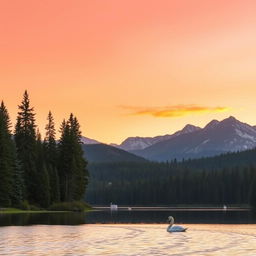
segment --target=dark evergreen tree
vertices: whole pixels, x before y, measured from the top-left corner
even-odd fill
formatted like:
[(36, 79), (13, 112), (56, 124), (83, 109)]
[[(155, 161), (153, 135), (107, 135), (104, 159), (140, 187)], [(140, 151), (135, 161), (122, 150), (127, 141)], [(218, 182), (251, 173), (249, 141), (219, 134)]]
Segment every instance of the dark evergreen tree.
[[(205, 204), (219, 206), (234, 204), (241, 205), (248, 205), (249, 193), (251, 196), (251, 205), (255, 206), (255, 177), (253, 181), (256, 171), (255, 165), (250, 168), (246, 166), (241, 166), (233, 167), (233, 162), (230, 162), (231, 167), (227, 167), (227, 163), (223, 161), (224, 168), (219, 169), (209, 168), (192, 168), (184, 167), (184, 163), (188, 166), (186, 162), (175, 164), (147, 162), (142, 163), (136, 162), (105, 163), (90, 163), (88, 167), (90, 172), (90, 184), (86, 193), (87, 200), (92, 204), (108, 204), (113, 201), (121, 205), (164, 205), (195, 204), (200, 205)], [(236, 158), (243, 157), (244, 153), (238, 153)], [(203, 167), (205, 164), (204, 158), (202, 159)], [(214, 158), (218, 161), (218, 157)]]
[(45, 162), (44, 155), (43, 146), (40, 134), (38, 130), (37, 134), (36, 151), (37, 160), (36, 158), (37, 168), (36, 183), (35, 198), (36, 203), (40, 206), (44, 207), (48, 207), (50, 203), (50, 192), (49, 177), (47, 168)]
[(36, 157), (36, 147), (35, 116), (34, 111), (32, 107), (30, 107), (30, 103), (29, 98), (27, 91), (25, 91), (21, 105), (19, 105), (19, 110), (17, 118), (17, 121), (15, 129), (15, 134), (14, 134), (17, 151), (17, 156), (20, 164), (21, 172), (23, 175), (25, 186), (25, 198), (31, 202), (36, 203), (35, 193), (36, 189), (37, 182)]
[(59, 171), (60, 181), (61, 201), (70, 201), (79, 200), (83, 198), (88, 181), (88, 172), (86, 168), (87, 164), (83, 156), (83, 151), (81, 145), (81, 136), (80, 127), (78, 122), (76, 118), (71, 114), (67, 122), (63, 121), (61, 128), (61, 136), (59, 144)]
[[(7, 109), (2, 100), (0, 108), (0, 113), (3, 126), (1, 124), (2, 129), (4, 127), (5, 132), (0, 132), (0, 139), (1, 141), (4, 137), (4, 133), (6, 136), (5, 135), (6, 142), (1, 147), (5, 153), (9, 162), (8, 161), (8, 165), (10, 169), (10, 173), (11, 177), (10, 176), (8, 180), (11, 182), (11, 189), (9, 191), (10, 198), (8, 199), (11, 199), (11, 204), (15, 206), (19, 206), (19, 205), (23, 199), (24, 183), (22, 176), (22, 174), (19, 167), (16, 154), (16, 150), (14, 142), (12, 138), (11, 129), (11, 125), (9, 115)], [(10, 183), (7, 182), (3, 187), (3, 188), (6, 186), (10, 186)], [(0, 163), (4, 164), (4, 160), (0, 159)], [(0, 179), (4, 184), (4, 179), (0, 178)]]
[[(14, 169), (13, 183), (12, 190), (12, 205), (16, 207), (20, 207), (19, 206), (24, 199), (24, 194), (25, 188), (23, 176), (20, 166), (18, 165), (18, 161), (17, 161), (13, 164), (15, 164)], [(15, 157), (13, 158), (16, 159), (16, 152), (14, 152)], [(15, 147), (14, 148), (15, 150)]]
[(88, 178), (89, 174), (87, 168), (86, 169), (87, 163), (84, 157), (84, 153), (81, 144), (81, 137), (80, 126), (78, 121), (76, 117), (75, 117), (71, 114), (69, 119), (70, 125), (70, 129), (72, 141), (74, 145), (74, 156), (72, 160), (72, 164), (74, 167), (74, 172), (73, 177), (74, 175), (73, 190), (73, 196), (74, 200), (79, 200), (84, 197), (85, 192), (88, 182)]
[(68, 193), (68, 187), (69, 175), (70, 164), (69, 143), (69, 127), (68, 123), (64, 120), (63, 121), (60, 128), (61, 137), (58, 146), (58, 172), (59, 176), (60, 192), (60, 200), (63, 201), (67, 201)]
[(0, 111), (0, 206), (7, 206), (11, 205), (12, 187), (13, 183), (14, 165), (12, 162), (16, 160), (14, 159), (13, 158), (14, 154), (13, 153), (13, 148), (10, 129), (10, 122), (8, 113), (6, 108), (3, 102), (1, 102)]
[(49, 111), (47, 119), (47, 124), (45, 128), (46, 130), (46, 135), (44, 141), (44, 151), (46, 164), (49, 176), (50, 188), (50, 193), (51, 197), (50, 199), (51, 203), (59, 202), (60, 201), (60, 197), (59, 178), (57, 168), (57, 152), (55, 136), (56, 134), (54, 120), (51, 111)]
[(254, 168), (253, 173), (253, 178), (251, 182), (250, 187), (249, 202), (251, 206), (255, 211), (256, 209), (256, 171)]

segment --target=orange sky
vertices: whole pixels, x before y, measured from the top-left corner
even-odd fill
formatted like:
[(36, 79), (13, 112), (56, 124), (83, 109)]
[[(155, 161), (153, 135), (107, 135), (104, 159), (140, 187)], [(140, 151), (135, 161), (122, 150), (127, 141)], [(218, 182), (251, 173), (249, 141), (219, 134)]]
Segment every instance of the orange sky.
[(0, 16), (0, 99), (4, 100), (14, 121), (23, 92), (27, 88), (37, 115), (37, 122), (43, 134), (48, 110), (53, 112), (57, 126), (72, 111), (78, 118), (82, 127), (83, 135), (108, 143), (113, 142), (119, 143), (128, 136), (151, 136), (175, 132), (188, 123), (203, 126), (212, 119), (222, 119), (232, 114), (240, 120), (256, 125), (256, 1), (238, 0), (92, 0), (11, 0), (1, 1)]

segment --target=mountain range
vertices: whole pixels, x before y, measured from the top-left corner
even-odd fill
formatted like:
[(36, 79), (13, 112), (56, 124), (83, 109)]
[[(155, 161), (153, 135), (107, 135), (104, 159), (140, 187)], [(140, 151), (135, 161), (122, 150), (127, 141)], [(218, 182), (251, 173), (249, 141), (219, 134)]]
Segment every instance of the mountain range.
[(130, 137), (125, 140), (119, 145), (113, 145), (124, 150), (129, 151), (142, 150), (155, 144), (160, 142), (165, 141), (178, 136), (200, 130), (202, 128), (188, 124), (182, 130), (178, 131), (173, 134), (169, 135), (170, 134), (160, 136), (152, 137)]
[(256, 126), (251, 126), (238, 120), (231, 116), (221, 121), (213, 120), (203, 128), (202, 128), (188, 124), (182, 130), (178, 131), (173, 134), (153, 137), (130, 137), (125, 140), (119, 145), (113, 145), (118, 149), (127, 151), (132, 154), (154, 161), (169, 161), (173, 159), (181, 160), (182, 159), (206, 157), (207, 156), (212, 156), (228, 152), (242, 151), (256, 147)]

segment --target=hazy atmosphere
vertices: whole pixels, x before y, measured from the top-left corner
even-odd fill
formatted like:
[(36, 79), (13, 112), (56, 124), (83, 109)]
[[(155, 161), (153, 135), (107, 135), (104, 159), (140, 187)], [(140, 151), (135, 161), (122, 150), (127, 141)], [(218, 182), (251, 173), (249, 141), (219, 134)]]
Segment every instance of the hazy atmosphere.
[(256, 50), (255, 17), (256, 5), (255, 1), (246, 0), (224, 1), (207, 1), (203, 0), (187, 1), (162, 0), (152, 1), (140, 0), (122, 1), (114, 0), (104, 1), (98, 0), (90, 1), (78, 0), (70, 2), (65, 0), (45, 1), (26, 0), (22, 1), (2, 1), (0, 13), (0, 31), (1, 35), (0, 60), (0, 89), (2, 97), (8, 108), (13, 122), (17, 112), (17, 104), (26, 88), (30, 94), (37, 114), (37, 123), (43, 131), (48, 110), (51, 109), (58, 125), (67, 114), (71, 108), (80, 121), (84, 135), (106, 143), (119, 143), (129, 136), (152, 136), (172, 133), (188, 123), (203, 126), (214, 118), (219, 120), (231, 115), (254, 126), (256, 122), (253, 114), (256, 77), (255, 68)]
[(256, 113), (256, 0), (28, 0), (1, 0), (0, 11), (0, 235), (0, 256), (14, 255), (41, 256), (46, 255), (103, 256), (161, 256), (165, 255), (180, 256), (256, 256)]

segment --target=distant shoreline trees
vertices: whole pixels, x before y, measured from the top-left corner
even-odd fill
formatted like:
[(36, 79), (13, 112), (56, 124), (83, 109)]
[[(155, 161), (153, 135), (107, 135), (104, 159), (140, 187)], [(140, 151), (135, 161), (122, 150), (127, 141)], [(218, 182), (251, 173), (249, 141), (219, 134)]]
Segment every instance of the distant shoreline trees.
[(19, 206), (26, 201), (30, 204), (40, 207), (47, 208), (54, 203), (81, 200), (84, 196), (88, 180), (87, 161), (84, 159), (81, 144), (81, 137), (80, 126), (76, 117), (71, 113), (67, 122), (63, 121), (61, 128), (61, 138), (58, 144), (56, 141), (56, 133), (53, 115), (50, 111), (47, 117), (46, 135), (43, 141), (40, 133), (36, 129), (34, 108), (30, 106), (29, 94), (25, 91), (22, 102), (18, 107), (19, 109), (14, 134), (11, 131), (11, 125), (9, 115), (3, 100), (0, 107), (0, 207)]
[[(228, 166), (224, 166), (216, 168), (211, 165), (206, 166), (205, 159), (200, 159), (182, 162), (178, 163), (174, 161), (169, 163), (143, 162), (90, 163), (88, 167), (90, 172), (90, 184), (87, 190), (86, 199), (90, 204), (103, 205), (108, 205), (110, 201), (122, 205), (153, 206), (174, 205), (216, 205), (220, 206), (227, 205), (250, 205), (256, 209), (256, 150), (254, 150), (255, 159), (254, 164), (238, 165), (234, 166), (231, 162)], [(216, 164), (220, 157), (214, 157)], [(237, 152), (237, 159), (241, 155)], [(195, 163), (198, 167), (192, 167)], [(203, 169), (200, 165), (204, 166)]]

